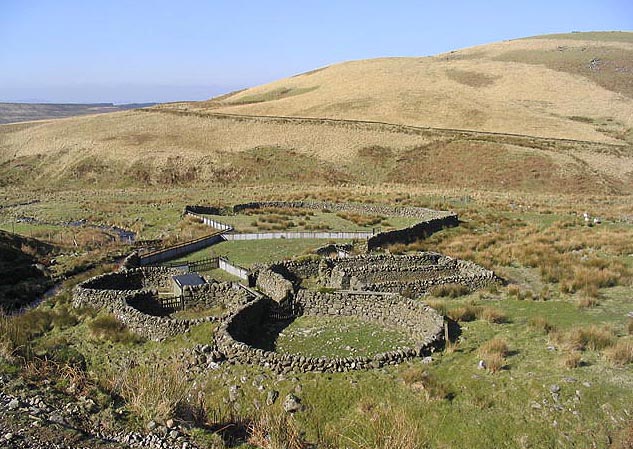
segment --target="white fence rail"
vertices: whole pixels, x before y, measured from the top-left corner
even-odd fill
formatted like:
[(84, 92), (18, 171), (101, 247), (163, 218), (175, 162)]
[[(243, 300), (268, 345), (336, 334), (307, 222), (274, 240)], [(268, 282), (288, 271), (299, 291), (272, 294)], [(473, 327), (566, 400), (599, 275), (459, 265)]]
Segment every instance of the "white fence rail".
[(242, 267), (233, 264), (227, 259), (223, 257), (218, 257), (218, 268), (223, 270), (228, 273), (238, 277), (244, 280), (248, 280), (250, 272), (246, 269)]
[(229, 241), (242, 240), (278, 239), (366, 239), (374, 235), (373, 232), (270, 232), (266, 233), (236, 234), (224, 234), (224, 238)]
[(202, 216), (191, 212), (187, 212), (187, 215), (189, 215), (199, 219), (205, 224), (216, 229), (223, 231), (230, 231), (234, 228), (230, 225), (216, 221), (207, 217)]

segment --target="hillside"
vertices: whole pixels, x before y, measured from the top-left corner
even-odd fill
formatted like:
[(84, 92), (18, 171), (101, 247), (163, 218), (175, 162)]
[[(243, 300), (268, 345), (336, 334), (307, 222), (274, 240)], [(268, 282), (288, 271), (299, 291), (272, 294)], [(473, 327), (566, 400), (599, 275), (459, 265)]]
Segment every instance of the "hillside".
[(424, 58), (386, 58), (342, 63), (203, 102), (165, 104), (146, 109), (42, 122), (0, 126), (0, 185), (71, 187), (219, 183), (223, 184), (300, 183), (326, 184), (339, 183), (374, 184), (388, 182), (449, 187), (566, 193), (630, 193), (633, 189), (633, 33), (613, 32), (544, 36), (496, 43)]
[(28, 103), (0, 103), (0, 124), (16, 123), (27, 121), (69, 117), (92, 114), (96, 114), (112, 112), (142, 107), (151, 106), (151, 103), (143, 104), (132, 104), (116, 105), (109, 103), (79, 104)]
[(236, 93), (216, 100), (189, 105), (190, 108), (236, 114), (313, 117), (377, 121), (435, 128), (452, 128), (582, 140), (617, 142), (619, 132), (625, 133), (633, 124), (633, 33), (576, 33), (569, 35), (555, 35), (501, 42), (423, 58), (385, 58), (347, 62), (323, 68)]

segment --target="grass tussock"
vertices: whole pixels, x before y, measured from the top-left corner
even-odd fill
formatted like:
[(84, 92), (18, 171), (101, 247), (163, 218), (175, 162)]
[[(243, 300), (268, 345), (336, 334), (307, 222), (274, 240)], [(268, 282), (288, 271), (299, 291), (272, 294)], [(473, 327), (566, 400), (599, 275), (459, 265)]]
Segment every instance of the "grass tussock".
[(401, 408), (388, 404), (377, 404), (372, 400), (361, 400), (357, 408), (357, 416), (351, 419), (349, 424), (343, 429), (343, 433), (340, 437), (339, 447), (348, 447), (354, 449), (416, 449), (420, 447), (419, 435), (420, 431), (420, 423), (411, 417)]
[(482, 320), (488, 321), (489, 323), (498, 324), (507, 323), (508, 319), (507, 315), (502, 311), (494, 307), (488, 306), (480, 307), (477, 317)]
[(445, 284), (439, 285), (433, 288), (430, 292), (432, 296), (439, 297), (457, 298), (466, 295), (470, 293), (470, 289), (466, 286), (461, 284), (456, 284), (453, 283), (449, 284)]
[(479, 312), (479, 308), (478, 307), (466, 304), (467, 305), (457, 307), (449, 310), (447, 314), (452, 320), (462, 322), (468, 322), (476, 320)]
[(114, 316), (110, 314), (101, 314), (89, 322), (88, 326), (93, 337), (99, 340), (108, 340), (112, 342), (125, 344), (130, 343), (138, 343), (141, 339), (137, 335), (130, 332), (125, 325)]
[(562, 366), (568, 369), (572, 369), (580, 367), (582, 364), (582, 357), (581, 352), (577, 351), (572, 351), (565, 354), (562, 360)]
[(576, 300), (576, 307), (581, 310), (586, 309), (597, 307), (599, 303), (595, 296), (592, 295), (582, 296)]
[(248, 431), (248, 443), (253, 446), (264, 449), (303, 449), (309, 446), (303, 440), (301, 431), (294, 418), (290, 415), (283, 412), (275, 412), (268, 410), (261, 413), (249, 424)]
[(504, 338), (496, 336), (492, 339), (484, 343), (478, 350), (479, 355), (484, 362), (487, 370), (492, 373), (496, 373), (504, 368), (506, 364), (506, 357), (509, 353), (509, 347), (507, 342)]
[(190, 409), (189, 398), (192, 391), (192, 383), (187, 379), (185, 367), (178, 363), (148, 363), (133, 367), (129, 367), (116, 374), (112, 389), (125, 399), (128, 408), (145, 422), (152, 420), (163, 422), (170, 418), (178, 418), (177, 412), (182, 409)]
[(556, 331), (556, 326), (549, 321), (545, 318), (541, 316), (536, 316), (531, 318), (528, 322), (529, 327), (535, 330), (546, 334), (550, 334), (552, 332)]
[(476, 320), (483, 320), (493, 324), (500, 324), (508, 322), (508, 318), (505, 312), (497, 308), (490, 306), (478, 306), (470, 304), (467, 304), (447, 310), (446, 315), (454, 321), (463, 322), (468, 322)]
[(585, 327), (578, 327), (571, 329), (565, 338), (567, 344), (572, 349), (580, 351), (588, 349), (594, 351), (602, 350), (613, 345), (615, 342), (616, 338), (613, 331), (610, 327), (592, 325)]
[(622, 366), (633, 363), (633, 340), (627, 339), (620, 339), (612, 346), (608, 348), (604, 351), (604, 355), (608, 361), (617, 366)]
[(421, 392), (427, 400), (441, 400), (448, 397), (448, 392), (445, 385), (438, 380), (430, 373), (422, 367), (418, 366), (413, 366), (402, 371), (401, 376), (404, 383), (415, 391)]

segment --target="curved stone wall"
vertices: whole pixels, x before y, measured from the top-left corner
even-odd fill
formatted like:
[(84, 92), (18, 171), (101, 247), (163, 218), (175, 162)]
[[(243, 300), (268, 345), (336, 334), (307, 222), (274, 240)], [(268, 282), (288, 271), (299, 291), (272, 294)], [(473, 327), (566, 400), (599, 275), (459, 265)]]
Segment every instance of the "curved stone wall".
[(311, 357), (298, 354), (283, 354), (258, 348), (252, 342), (253, 335), (257, 333), (257, 329), (270, 319), (271, 312), (275, 311), (275, 305), (265, 297), (245, 305), (223, 323), (216, 333), (216, 343), (220, 351), (230, 360), (235, 362), (260, 365), (281, 373), (294, 371), (337, 372), (378, 368), (387, 365), (395, 365), (434, 349), (434, 345), (441, 341), (443, 328), (443, 317), (424, 304), (393, 294), (388, 295), (372, 293), (324, 293), (301, 290), (296, 296), (293, 306), (298, 315), (335, 316), (353, 316), (366, 321), (374, 321), (388, 327), (405, 330), (416, 342), (415, 346), (397, 349), (369, 356), (332, 358), (324, 357)]
[[(214, 336), (218, 354), (232, 362), (255, 364), (280, 372), (301, 371), (334, 372), (376, 368), (395, 364), (433, 350), (443, 335), (443, 317), (420, 301), (411, 300), (397, 293), (425, 294), (431, 287), (454, 282), (475, 289), (500, 281), (493, 273), (473, 263), (429, 252), (412, 255), (370, 254), (334, 259), (311, 257), (259, 266), (255, 273), (258, 287), (269, 296), (263, 296), (245, 287), (232, 283), (214, 283), (184, 289), (181, 300), (186, 306), (201, 305), (208, 307), (222, 303), (228, 307), (226, 315), (193, 320), (177, 320), (162, 312), (157, 289), (167, 286), (174, 271), (164, 267), (140, 268), (97, 276), (78, 285), (74, 291), (73, 304), (79, 306), (88, 305), (105, 309), (113, 313), (132, 330), (151, 339), (158, 340), (187, 331), (191, 325), (207, 321), (219, 321), (220, 325)], [(368, 356), (334, 358), (305, 356), (300, 354), (283, 354), (258, 348), (255, 340), (261, 327), (271, 320), (287, 319), (302, 315), (354, 317), (406, 332), (413, 342), (411, 346)], [(318, 279), (323, 285), (340, 291), (328, 292), (306, 290), (300, 286), (306, 278)]]
[(105, 274), (90, 279), (76, 286), (73, 292), (73, 305), (77, 307), (88, 306), (106, 310), (114, 315), (132, 331), (149, 339), (159, 341), (171, 336), (186, 332), (190, 327), (204, 322), (219, 321), (225, 318), (236, 308), (251, 299), (246, 291), (236, 287), (231, 283), (215, 283), (188, 289), (183, 299), (189, 306), (200, 305), (208, 307), (219, 304), (225, 305), (229, 311), (222, 317), (213, 316), (188, 320), (171, 318), (168, 313), (162, 310), (157, 289), (167, 286), (174, 271), (159, 266), (151, 268), (140, 268)]

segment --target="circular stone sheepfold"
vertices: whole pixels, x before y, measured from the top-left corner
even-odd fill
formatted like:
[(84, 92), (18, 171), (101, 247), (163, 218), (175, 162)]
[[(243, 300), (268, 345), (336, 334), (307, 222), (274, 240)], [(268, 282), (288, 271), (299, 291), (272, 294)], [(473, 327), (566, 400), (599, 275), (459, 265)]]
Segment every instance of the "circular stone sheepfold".
[[(433, 350), (435, 344), (441, 340), (443, 328), (443, 317), (426, 305), (395, 294), (359, 293), (324, 293), (300, 290), (291, 304), (286, 307), (281, 307), (269, 298), (261, 298), (242, 307), (222, 325), (216, 334), (216, 341), (219, 349), (230, 359), (241, 363), (262, 365), (278, 372), (302, 371), (337, 372), (364, 369), (378, 368), (387, 365), (394, 365)], [(300, 354), (283, 354), (258, 347), (258, 339), (262, 333), (262, 328), (273, 320), (290, 318), (294, 316), (318, 316), (351, 317), (389, 329), (396, 330), (406, 335), (412, 343), (410, 346), (394, 348), (388, 351), (364, 356), (334, 357), (317, 357)]]
[[(221, 306), (221, 310), (231, 310), (252, 299), (249, 293), (231, 283), (218, 283), (206, 284), (187, 289), (181, 297), (168, 294), (171, 287), (171, 278), (177, 271), (161, 267), (145, 267), (100, 275), (80, 283), (73, 292), (73, 303), (75, 307), (88, 306), (105, 310), (113, 314), (134, 332), (152, 340), (161, 340), (187, 331), (191, 326), (205, 322), (222, 320), (227, 315), (185, 319), (173, 318), (174, 312), (198, 307), (211, 308)], [(165, 294), (160, 295), (159, 290)]]

